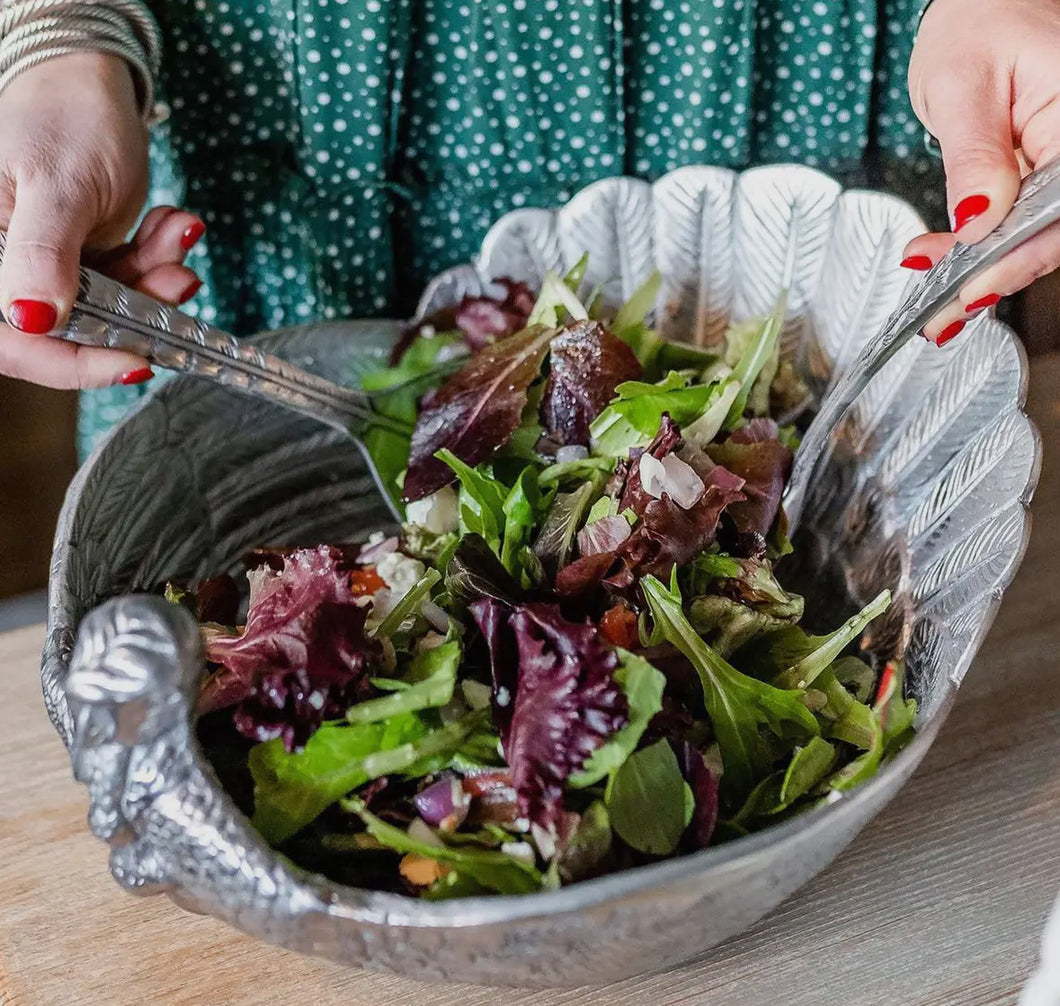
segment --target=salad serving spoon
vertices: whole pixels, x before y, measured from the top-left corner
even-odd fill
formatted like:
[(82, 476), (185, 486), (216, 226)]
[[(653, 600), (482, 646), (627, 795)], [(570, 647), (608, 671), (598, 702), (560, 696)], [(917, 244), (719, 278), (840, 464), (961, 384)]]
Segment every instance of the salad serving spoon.
[(1029, 174), (1011, 211), (996, 229), (976, 244), (958, 244), (921, 279), (912, 280), (908, 295), (879, 332), (868, 341), (850, 367), (827, 394), (801, 442), (783, 500), (792, 535), (801, 520), (809, 489), (822, 462), (826, 459), (833, 437), (851, 405), (887, 364), (970, 281), (1013, 250), (1060, 220), (1060, 159)]
[[(386, 391), (367, 392), (341, 385), (318, 376), (147, 295), (131, 289), (92, 270), (81, 267), (78, 294), (65, 326), (50, 333), (50, 337), (88, 347), (121, 349), (145, 358), (150, 364), (176, 372), (197, 376), (278, 404), (348, 433), (356, 442), (387, 506), (397, 522), (403, 519), (391, 494), (386, 488), (362, 439), (372, 428), (382, 428), (409, 435), (410, 427), (385, 415), (377, 406), (377, 399), (403, 389), (428, 383), (447, 367)], [(5, 249), (6, 235), (0, 230), (0, 262)]]

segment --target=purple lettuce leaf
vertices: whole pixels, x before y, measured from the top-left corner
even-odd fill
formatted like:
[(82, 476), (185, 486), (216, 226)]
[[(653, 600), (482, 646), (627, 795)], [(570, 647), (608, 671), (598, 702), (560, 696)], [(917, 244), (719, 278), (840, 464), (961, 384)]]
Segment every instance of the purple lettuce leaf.
[(764, 554), (766, 539), (780, 511), (782, 496), (792, 468), (793, 452), (778, 440), (776, 424), (771, 420), (758, 419), (732, 434), (724, 443), (709, 446), (708, 453), (713, 461), (743, 479), (745, 500), (733, 504), (726, 512), (735, 527), (741, 553), (757, 556)]
[(692, 745), (686, 741), (673, 745), (683, 777), (693, 793), (695, 803), (691, 821), (686, 832), (686, 838), (694, 849), (702, 849), (708, 846), (717, 823), (719, 810), (718, 799), (718, 779), (707, 767), (702, 754)]
[(550, 374), (545, 386), (540, 411), (541, 422), (552, 440), (560, 444), (589, 444), (589, 424), (610, 402), (618, 385), (626, 381), (639, 379), (643, 371), (633, 352), (627, 344), (612, 334), (599, 322), (585, 321), (569, 327), (553, 341), (550, 350)]
[(528, 389), (538, 376), (554, 331), (532, 327), (488, 346), (474, 355), (464, 367), (439, 388), (421, 410), (412, 436), (410, 454), (403, 490), (406, 503), (421, 499), (456, 480), (455, 472), (434, 454), (446, 447), (470, 467), (488, 459), (508, 441), (518, 426), (528, 398)]
[[(521, 815), (539, 827), (553, 832), (565, 813), (562, 802), (563, 786), (570, 775), (581, 770), (589, 756), (629, 721), (626, 698), (612, 676), (619, 662), (616, 653), (601, 642), (596, 628), (590, 623), (574, 623), (563, 618), (557, 605), (530, 603), (512, 608), (502, 629), (498, 602), (482, 600), (470, 608), (492, 648), (497, 705), (511, 708), (511, 717), (497, 722), (503, 752), (509, 765)], [(514, 695), (507, 696), (498, 692), (511, 680), (513, 667), (517, 667)], [(513, 640), (518, 660), (510, 663), (504, 655)], [(508, 666), (496, 666), (502, 659)]]
[(246, 625), (241, 635), (212, 635), (206, 647), (206, 658), (221, 667), (204, 682), (197, 707), (200, 714), (234, 706), (233, 722), (239, 733), (261, 742), (281, 736), (288, 751), (300, 749), (325, 720), (340, 716), (350, 705), (367, 697), (371, 690), (367, 667), (381, 657), (381, 647), (363, 631), (368, 607), (358, 603), (349, 586), (348, 574), (341, 566), (341, 552), (325, 547), (299, 551), (287, 556), (280, 572), (265, 566), (251, 574), (251, 596)]
[(519, 331), (525, 327), (537, 297), (526, 284), (505, 278), (494, 281), (504, 288), (504, 296), (494, 297), (486, 295), (466, 297), (457, 304), (439, 310), (417, 322), (405, 330), (391, 352), (389, 365), (396, 366), (420, 332), (427, 327), (436, 332), (460, 331), (469, 347), (475, 351), (493, 339), (499, 339)]

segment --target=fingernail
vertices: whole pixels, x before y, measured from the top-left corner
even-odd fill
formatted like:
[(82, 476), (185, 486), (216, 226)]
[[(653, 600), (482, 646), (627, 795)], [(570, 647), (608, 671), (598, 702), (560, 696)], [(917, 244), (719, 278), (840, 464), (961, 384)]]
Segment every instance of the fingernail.
[(155, 376), (151, 368), (143, 367), (126, 373), (121, 376), (117, 383), (124, 385), (135, 385), (143, 383), (151, 379)]
[(990, 294), (966, 306), (965, 311), (969, 314), (987, 309), (999, 303), (1001, 299), (1001, 295), (995, 294)]
[(913, 255), (902, 260), (901, 266), (907, 269), (918, 271), (925, 271), (930, 270), (933, 266), (933, 262), (928, 256), (922, 255)]
[(936, 343), (938, 347), (944, 346), (958, 335), (966, 327), (966, 320), (960, 320), (952, 324), (943, 330), (937, 338)]
[(178, 304), (183, 304), (191, 300), (202, 286), (202, 281), (198, 279), (194, 279), (188, 286), (180, 296), (178, 300)]
[(186, 229), (181, 238), (181, 246), (184, 251), (188, 251), (201, 239), (205, 232), (206, 228), (204, 224), (200, 221), (195, 221)]
[(43, 335), (52, 331), (55, 327), (57, 319), (57, 312), (55, 307), (49, 303), (26, 299), (16, 299), (11, 302), (6, 318), (7, 322), (16, 329), (27, 334)]
[(958, 204), (954, 211), (954, 233), (958, 232), (969, 223), (987, 211), (990, 206), (990, 200), (988, 196), (979, 194), (967, 197)]

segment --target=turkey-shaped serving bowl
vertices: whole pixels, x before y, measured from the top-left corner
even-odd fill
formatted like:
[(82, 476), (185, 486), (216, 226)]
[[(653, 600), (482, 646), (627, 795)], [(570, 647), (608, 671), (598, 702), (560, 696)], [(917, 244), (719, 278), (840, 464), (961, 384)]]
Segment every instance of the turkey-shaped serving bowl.
[[(168, 382), (115, 430), (71, 485), (57, 537), (42, 678), (49, 713), (70, 749), (75, 776), (90, 789), (90, 828), (111, 845), (112, 874), (130, 891), (167, 893), (183, 907), (217, 916), (268, 941), (349, 963), (425, 977), (500, 984), (569, 985), (606, 982), (687, 959), (745, 928), (818, 873), (896, 793), (927, 752), (1023, 553), (1039, 454), (1036, 433), (1023, 411), (1027, 366), (1013, 332), (986, 313), (944, 352), (917, 339), (899, 354), (850, 414), (809, 497), (786, 579), (807, 595), (808, 614), (832, 625), (885, 587), (897, 601), (867, 642), (882, 658), (904, 653), (920, 711), (915, 739), (870, 782), (784, 824), (700, 853), (538, 894), (434, 903), (337, 884), (298, 869), (264, 843), (219, 786), (195, 739), (191, 704), (204, 668), (196, 627), (179, 608), (146, 594), (168, 578), (191, 579), (238, 568), (241, 555), (256, 545), (359, 540), (389, 520), (355, 445), (336, 431), (231, 390), (188, 378)], [(882, 194), (847, 190), (809, 169), (781, 166), (736, 173), (705, 167), (682, 168), (653, 185), (620, 177), (593, 184), (558, 211), (518, 210), (495, 224), (475, 263), (451, 270), (429, 285), (419, 312), (425, 314), (504, 275), (536, 284), (547, 269), (563, 269), (590, 252), (586, 290), (601, 282), (606, 300), (617, 305), (657, 267), (664, 277), (655, 320), (665, 335), (710, 344), (729, 322), (767, 313), (788, 290), (783, 347), (819, 399), (901, 300), (908, 279), (898, 265), (904, 243), (924, 228), (908, 205)], [(263, 335), (260, 344), (330, 378), (347, 382), (384, 361), (402, 323), (362, 321), (311, 326)]]

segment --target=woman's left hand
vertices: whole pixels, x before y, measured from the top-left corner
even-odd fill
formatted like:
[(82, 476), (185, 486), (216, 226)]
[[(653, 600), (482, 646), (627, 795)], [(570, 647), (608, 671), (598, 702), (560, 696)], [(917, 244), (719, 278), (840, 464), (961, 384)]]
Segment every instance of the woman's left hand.
[[(934, 0), (924, 17), (910, 63), (909, 88), (913, 107), (925, 127), (940, 143), (947, 180), (947, 194), (953, 233), (926, 234), (907, 245), (903, 266), (925, 270), (939, 261), (958, 241), (976, 243), (997, 227), (1012, 208), (1023, 176), (1060, 155), (1060, 0)], [(925, 327), (924, 336), (940, 345), (957, 336), (967, 319), (1060, 266), (1060, 225), (1053, 226), (968, 283), (957, 300)]]

